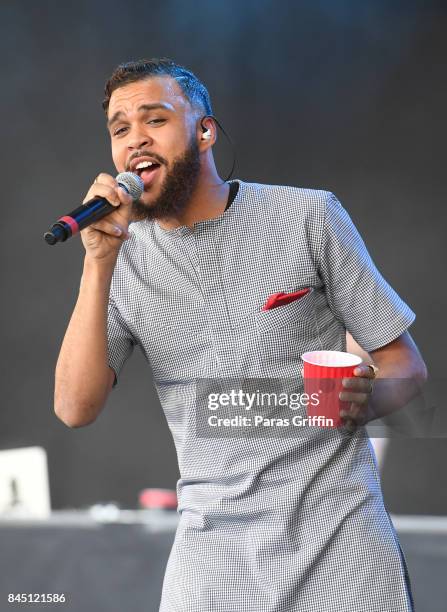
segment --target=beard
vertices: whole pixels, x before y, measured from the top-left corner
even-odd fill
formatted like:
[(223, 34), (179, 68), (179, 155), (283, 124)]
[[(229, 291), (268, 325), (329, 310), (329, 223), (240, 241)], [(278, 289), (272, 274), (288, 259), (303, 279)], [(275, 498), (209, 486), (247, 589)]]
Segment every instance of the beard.
[(170, 169), (168, 168), (165, 178), (162, 183), (160, 193), (153, 203), (149, 204), (145, 204), (140, 200), (133, 202), (132, 213), (133, 221), (151, 220), (175, 217), (185, 210), (190, 200), (197, 185), (200, 171), (200, 154), (198, 145), (195, 136), (190, 141), (184, 153), (176, 158), (174, 160)]

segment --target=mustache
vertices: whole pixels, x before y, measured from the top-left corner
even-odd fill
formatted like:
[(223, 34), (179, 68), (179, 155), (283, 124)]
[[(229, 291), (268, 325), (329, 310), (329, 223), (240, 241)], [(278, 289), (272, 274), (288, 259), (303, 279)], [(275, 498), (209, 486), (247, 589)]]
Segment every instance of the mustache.
[(130, 165), (133, 160), (140, 157), (147, 156), (152, 158), (157, 161), (161, 165), (169, 165), (166, 159), (156, 153), (145, 150), (140, 150), (142, 151), (138, 151), (131, 155), (126, 164), (125, 170), (130, 172)]

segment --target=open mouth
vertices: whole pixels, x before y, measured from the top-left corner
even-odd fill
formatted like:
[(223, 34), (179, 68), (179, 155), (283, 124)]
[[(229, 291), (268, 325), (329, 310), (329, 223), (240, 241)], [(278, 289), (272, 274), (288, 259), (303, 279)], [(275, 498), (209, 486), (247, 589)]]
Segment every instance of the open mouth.
[(145, 190), (151, 185), (161, 165), (156, 162), (148, 161), (142, 161), (135, 166), (133, 172), (139, 175), (143, 181)]

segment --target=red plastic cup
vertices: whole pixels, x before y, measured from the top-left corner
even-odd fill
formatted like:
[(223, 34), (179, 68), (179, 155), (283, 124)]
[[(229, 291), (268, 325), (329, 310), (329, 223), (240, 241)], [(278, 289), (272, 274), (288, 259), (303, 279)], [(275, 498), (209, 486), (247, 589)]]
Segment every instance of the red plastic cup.
[[(350, 402), (341, 401), (338, 394), (343, 390), (342, 379), (353, 377), (354, 369), (363, 362), (359, 356), (346, 352), (322, 350), (303, 353), (301, 357), (304, 364), (303, 376), (305, 393), (311, 398), (307, 405), (307, 416), (313, 418), (311, 424), (316, 426), (333, 428), (345, 425), (340, 416), (340, 410), (349, 410)], [(318, 403), (314, 400), (318, 395)]]

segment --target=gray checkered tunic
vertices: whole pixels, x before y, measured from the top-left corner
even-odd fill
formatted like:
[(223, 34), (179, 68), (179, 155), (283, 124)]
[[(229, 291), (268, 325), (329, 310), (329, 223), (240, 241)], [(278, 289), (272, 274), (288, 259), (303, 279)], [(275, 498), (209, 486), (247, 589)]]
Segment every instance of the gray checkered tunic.
[[(179, 524), (165, 574), (160, 612), (398, 612), (412, 611), (410, 587), (405, 562), (390, 517), (384, 506), (376, 462), (368, 436), (345, 435), (313, 426), (307, 436), (197, 436), (195, 424), (197, 378), (239, 377), (292, 378), (302, 387), (302, 352), (319, 349), (346, 350), (345, 329), (367, 352), (379, 348), (401, 335), (416, 317), (378, 272), (348, 214), (333, 194), (326, 191), (240, 182), (235, 201), (219, 217), (172, 230), (163, 230), (157, 222), (139, 221), (130, 225), (130, 238), (122, 245), (112, 280), (108, 318), (109, 363), (117, 375), (137, 343), (152, 366), (155, 385), (175, 443), (181, 477), (177, 484)], [(260, 310), (269, 295), (308, 287), (312, 290), (303, 298), (267, 311)]]

